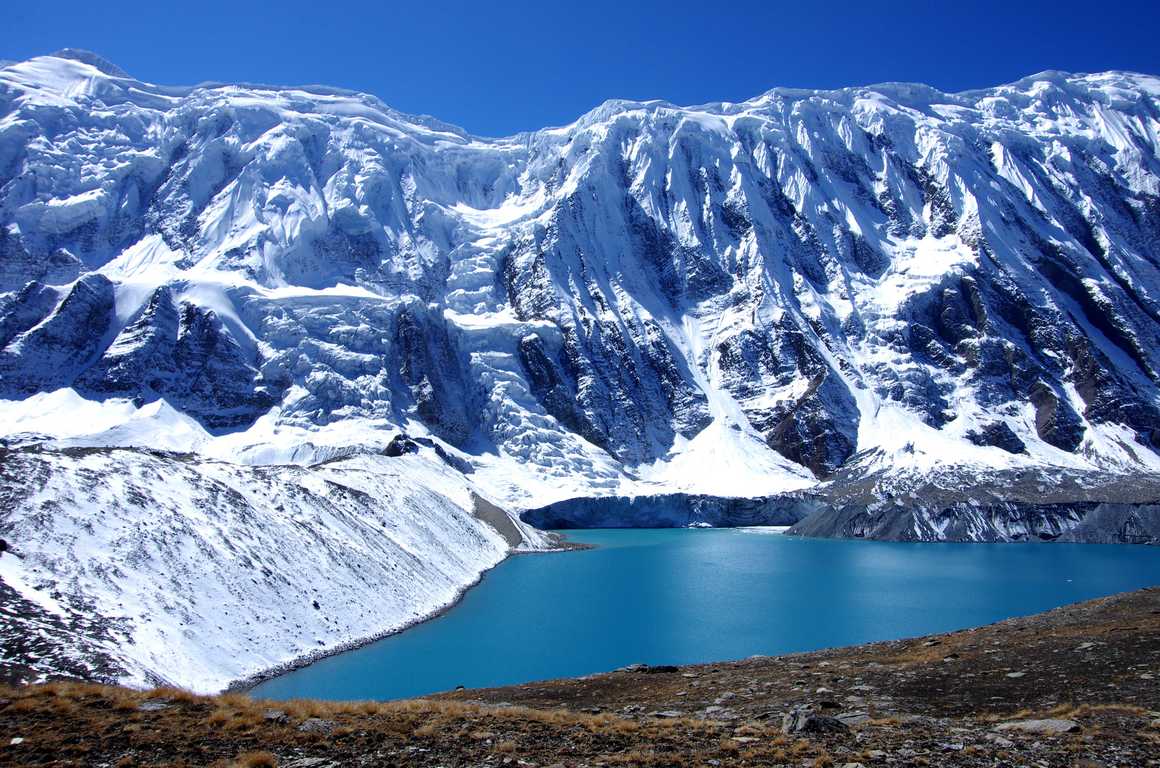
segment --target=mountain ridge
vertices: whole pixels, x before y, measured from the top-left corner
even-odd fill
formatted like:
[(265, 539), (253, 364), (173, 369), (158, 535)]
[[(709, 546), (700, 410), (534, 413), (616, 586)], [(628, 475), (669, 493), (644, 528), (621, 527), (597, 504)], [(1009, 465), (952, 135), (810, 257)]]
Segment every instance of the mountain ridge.
[[(1078, 450), (1103, 466), (1160, 467), (1114, 434), (1080, 449), (1100, 424), (1124, 424), (1146, 443), (1157, 428), (1156, 361), (1146, 352), (1160, 309), (1151, 294), (1157, 197), (1155, 77), (1129, 73), (1042, 73), (1000, 87), (949, 94), (909, 83), (824, 91), (773, 89), (746, 102), (677, 107), (658, 101), (609, 100), (566, 126), (486, 141), (435, 119), (406, 116), (365, 95), (339, 90), (223, 85), (176, 88), (141, 84), (82, 51), (64, 59), (44, 57), (5, 68), (7, 173), (1, 179), (6, 287), (9, 365), (0, 387), (23, 397), (78, 382), (87, 396), (135, 395), (133, 382), (109, 383), (109, 371), (163, 365), (119, 341), (149, 301), (170, 303), (203, 329), (224, 376), (250, 381), (228, 397), (211, 382), (174, 402), (174, 386), (159, 382), (136, 395), (140, 403), (160, 395), (203, 422), (210, 412), (252, 401), (228, 426), (241, 429), (302, 386), (320, 408), (286, 419), (317, 429), (348, 413), (430, 433), (486, 462), (492, 451), (564, 476), (583, 473), (610, 490), (719, 424), (705, 439), (765, 443), (791, 486), (803, 466), (822, 478), (875, 443), (883, 405), (940, 431), (969, 421), (949, 418), (953, 398), (1006, 403), (1008, 417), (963, 428), (955, 443), (1002, 446), (1056, 465)], [(324, 322), (297, 350), (270, 336), (271, 315), (307, 303), (332, 303), (363, 330), (386, 326), (391, 338), (369, 345), (366, 333), (334, 343)], [(60, 154), (29, 163), (53, 126), (32, 127), (46, 113), (69, 115), (89, 147), (67, 162), (96, 178), (79, 184), (60, 176)], [(137, 356), (115, 366), (93, 347), (62, 357), (57, 337), (111, 303), (118, 314), (103, 336)], [(36, 344), (54, 347), (55, 378), (27, 374)], [(101, 140), (130, 151), (131, 171), (105, 171)], [(62, 296), (60, 286), (85, 275), (93, 298)], [(288, 353), (313, 359), (305, 376), (286, 369)], [(1015, 405), (1031, 402), (1035, 428), (1021, 430)], [(367, 354), (398, 360), (402, 380), (375, 365)], [(999, 199), (974, 194), (980, 181), (1007, 185)], [(551, 458), (528, 443), (532, 436), (554, 443)], [(1111, 187), (1092, 198), (1083, 175)], [(1068, 153), (1095, 152), (1102, 171)], [(982, 168), (974, 142), (992, 140)], [(37, 315), (54, 297), (60, 305), (50, 317)], [(1003, 385), (988, 370), (1025, 381)], [(1063, 391), (1083, 374), (1079, 395)]]
[[(320, 95), (337, 95), (363, 97), (377, 101), (385, 111), (418, 120), (429, 120), (451, 129), (466, 138), (497, 141), (518, 139), (541, 132), (563, 129), (573, 125), (589, 115), (616, 105), (631, 107), (659, 106), (678, 110), (701, 111), (748, 105), (771, 96), (800, 97), (833, 95), (861, 91), (880, 92), (895, 88), (923, 90), (939, 96), (964, 98), (1041, 81), (1082, 80), (1111, 77), (1156, 81), (1156, 87), (1160, 90), (1160, 74), (1118, 69), (1084, 72), (1050, 69), (1038, 71), (997, 86), (964, 89), (957, 91), (945, 91), (918, 81), (885, 81), (820, 89), (786, 86), (773, 86), (752, 97), (738, 101), (719, 100), (682, 105), (664, 98), (638, 99), (611, 97), (583, 113), (570, 123), (546, 126), (499, 136), (487, 136), (471, 132), (464, 127), (427, 113), (409, 113), (391, 107), (378, 95), (352, 89), (318, 83), (288, 84), (284, 85), (239, 81), (205, 81), (192, 85), (167, 86), (139, 80), (96, 52), (77, 48), (65, 48), (36, 58), (71, 59), (92, 66), (107, 75), (164, 89), (187, 90), (239, 87), (257, 90), (314, 92)], [(0, 60), (0, 65), (9, 66), (22, 62), (13, 60)]]

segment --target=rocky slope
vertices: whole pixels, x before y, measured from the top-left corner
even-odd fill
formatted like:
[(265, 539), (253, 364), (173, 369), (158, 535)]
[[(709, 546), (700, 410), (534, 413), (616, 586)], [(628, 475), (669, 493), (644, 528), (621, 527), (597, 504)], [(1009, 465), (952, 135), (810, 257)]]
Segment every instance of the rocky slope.
[(787, 532), (794, 535), (910, 541), (1052, 541), (1092, 543), (1160, 544), (1160, 483), (1155, 476), (1045, 470), (1008, 470), (980, 473), (941, 469), (920, 472), (860, 472), (853, 468), (842, 472), (830, 482), (810, 490), (775, 498), (770, 503), (796, 511), (796, 522)]

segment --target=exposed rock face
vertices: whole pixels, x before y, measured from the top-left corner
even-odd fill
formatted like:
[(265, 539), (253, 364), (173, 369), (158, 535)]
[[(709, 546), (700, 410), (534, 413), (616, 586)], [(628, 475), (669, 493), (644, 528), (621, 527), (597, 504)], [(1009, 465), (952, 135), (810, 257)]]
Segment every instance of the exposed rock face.
[[(763, 436), (769, 445), (787, 458), (811, 469), (815, 474), (826, 475), (842, 464), (855, 451), (859, 416), (856, 403), (845, 383), (796, 325), (783, 321), (778, 327), (748, 330), (723, 340), (717, 345), (718, 365), (726, 390), (745, 410), (750, 422)], [(789, 397), (779, 397), (779, 393), (793, 389), (804, 380), (804, 387)]]
[(569, 499), (525, 512), (521, 518), (540, 529), (663, 527), (685, 527), (699, 525), (722, 527), (753, 525), (789, 525), (803, 518), (806, 509), (800, 501), (791, 497), (737, 498), (683, 494), (668, 494), (656, 496), (584, 498)]
[(1035, 408), (1035, 431), (1044, 442), (1066, 451), (1074, 451), (1079, 445), (1083, 437), (1084, 429), (1080, 418), (1073, 408), (1045, 383), (1040, 381), (1029, 391), (1030, 399)]
[(169, 288), (163, 287), (156, 290), (137, 318), (124, 327), (101, 357), (79, 377), (75, 384), (78, 391), (99, 397), (118, 396), (145, 402), (162, 397), (214, 430), (248, 424), (278, 400), (262, 383), (260, 374), (234, 337), (213, 311), (188, 302), (176, 306)]
[(50, 314), (59, 301), (59, 296), (57, 291), (36, 281), (31, 281), (19, 292), (5, 294), (3, 303), (0, 307), (0, 350), (19, 335), (27, 331)]
[(173, 384), (178, 372), (174, 355), (177, 342), (179, 319), (171, 290), (166, 286), (156, 290), (138, 316), (123, 328), (98, 361), (81, 375), (78, 388), (105, 395), (143, 398), (151, 391), (160, 394)]
[(994, 422), (977, 431), (969, 432), (966, 436), (969, 441), (980, 446), (986, 445), (995, 446), (1013, 454), (1018, 454), (1026, 452), (1026, 445), (1005, 422)]
[(879, 507), (869, 510), (850, 507), (819, 507), (817, 512), (791, 528), (792, 534), (819, 537), (860, 538), (896, 541), (980, 541), (984, 542), (1054, 540), (1079, 523), (1090, 510), (1096, 507), (1095, 503), (1040, 505), (1029, 503), (1003, 502), (983, 506), (967, 501), (936, 504), (909, 501)]
[(462, 443), (471, 433), (473, 426), (472, 420), (478, 398), (473, 397), (473, 387), (461, 363), (459, 351), (449, 334), (442, 317), (412, 306), (406, 306), (394, 316), (394, 344), (387, 348), (394, 351), (400, 378), (410, 399), (410, 411), (437, 434), (454, 443)]
[(1108, 503), (1095, 506), (1077, 526), (1063, 534), (1059, 540), (1086, 543), (1126, 543), (1160, 545), (1160, 504), (1149, 504), (1133, 505)]
[(1070, 472), (1002, 472), (980, 475), (952, 469), (918, 475), (880, 473), (868, 475), (851, 473), (816, 488), (777, 499), (783, 508), (795, 511), (799, 520), (788, 533), (807, 536), (862, 538), (901, 541), (1060, 541), (1098, 543), (1119, 542), (1160, 545), (1160, 476), (1143, 474), (1133, 477)]
[(214, 432), (245, 429), (276, 405), (278, 422), (313, 429), (353, 418), (427, 432), (476, 456), (510, 457), (547, 485), (580, 474), (607, 493), (627, 473), (693, 450), (710, 424), (757, 438), (770, 464), (828, 479), (866, 450), (903, 451), (988, 468), (1059, 466), (1126, 471), (1160, 468), (1160, 303), (1159, 80), (1127, 73), (1072, 76), (1049, 72), (988, 91), (954, 94), (898, 84), (825, 92), (774, 90), (747, 102), (684, 108), (658, 102), (610, 101), (568, 126), (505, 139), (480, 139), (436, 120), (399, 114), (368, 97), (318, 89), (166, 88), (140, 83), (96, 58), (75, 52), (0, 68), (0, 391), (10, 399), (70, 386), (92, 398), (164, 399)]
[[(0, 388), (6, 397), (14, 398), (40, 391), (68, 386), (80, 371), (90, 364), (100, 348), (113, 321), (114, 299), (114, 285), (102, 275), (91, 274), (76, 282), (51, 314), (17, 335), (0, 352)], [(32, 283), (11, 302), (5, 314), (4, 324), (14, 331), (28, 325), (39, 309), (46, 307), (45, 294)]]
[(676, 494), (629, 497), (573, 498), (523, 512), (522, 519), (537, 527), (554, 529), (636, 527), (739, 526), (759, 525), (790, 526), (787, 534), (816, 537), (914, 541), (998, 542), (1019, 541), (1160, 544), (1160, 475), (1142, 475), (1131, 478), (1070, 472), (1052, 477), (1036, 472), (1002, 472), (978, 475), (951, 470), (917, 475), (894, 472), (871, 474), (848, 471), (814, 488), (759, 498), (738, 498)]

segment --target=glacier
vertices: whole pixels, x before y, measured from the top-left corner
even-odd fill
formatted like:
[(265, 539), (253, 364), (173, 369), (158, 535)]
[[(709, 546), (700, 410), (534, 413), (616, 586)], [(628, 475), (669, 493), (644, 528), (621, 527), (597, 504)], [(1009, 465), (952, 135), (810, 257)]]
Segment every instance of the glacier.
[(996, 88), (952, 94), (902, 82), (829, 91), (774, 89), (746, 102), (684, 106), (612, 99), (568, 125), (501, 138), (478, 137), (431, 117), (401, 114), (371, 96), (331, 88), (209, 83), (182, 88), (143, 83), (91, 53), (68, 51), (0, 66), (0, 530), (21, 557), (0, 557), (4, 606), (22, 606), (21, 648), (52, 625), (75, 640), (45, 648), (42, 673), (79, 663), (140, 685), (157, 680), (204, 690), (399, 627), (444, 605), (512, 548), (551, 548), (553, 540), (528, 524), (797, 524), (790, 532), (908, 539), (1160, 541), (1160, 296), (1160, 78), (1134, 73), (1042, 73)]

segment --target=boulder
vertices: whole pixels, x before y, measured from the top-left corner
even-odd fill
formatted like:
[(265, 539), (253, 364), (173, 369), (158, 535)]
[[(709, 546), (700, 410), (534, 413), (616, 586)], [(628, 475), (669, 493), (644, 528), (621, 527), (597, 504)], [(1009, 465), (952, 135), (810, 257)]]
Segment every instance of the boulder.
[(155, 698), (145, 700), (138, 705), (137, 710), (143, 712), (151, 712), (160, 711), (169, 708), (172, 704), (172, 700), (167, 698)]
[(807, 708), (797, 708), (788, 713), (783, 717), (782, 732), (786, 734), (805, 733), (832, 733), (848, 731), (850, 726), (838, 718), (819, 714)]
[(303, 733), (317, 733), (328, 734), (334, 730), (335, 726), (334, 721), (313, 717), (308, 718), (299, 726), (297, 730)]
[(663, 719), (673, 719), (683, 717), (684, 713), (679, 710), (666, 710), (662, 711), (655, 711), (650, 713), (649, 716), (651, 717)]
[(1015, 731), (1039, 735), (1058, 735), (1068, 733), (1076, 733), (1082, 730), (1081, 726), (1073, 720), (1061, 719), (1041, 719), (1035, 720), (1014, 721), (1000, 724), (993, 729), (1000, 732)]
[(838, 714), (836, 718), (848, 726), (862, 725), (872, 719), (867, 711), (852, 711)]

